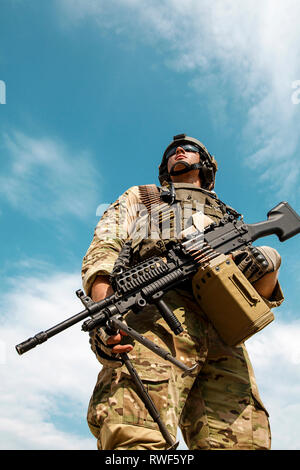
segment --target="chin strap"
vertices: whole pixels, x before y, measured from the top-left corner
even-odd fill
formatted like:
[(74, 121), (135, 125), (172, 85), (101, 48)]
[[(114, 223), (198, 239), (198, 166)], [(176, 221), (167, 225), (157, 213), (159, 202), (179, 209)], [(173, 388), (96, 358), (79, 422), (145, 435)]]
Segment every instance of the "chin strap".
[[(175, 176), (183, 174), (193, 170), (199, 170), (202, 168), (202, 164), (201, 163), (189, 164), (187, 162), (183, 161), (177, 161), (172, 167), (169, 174), (173, 176)], [(185, 168), (180, 170), (176, 170), (176, 166), (178, 166), (179, 165), (184, 165), (185, 167)]]

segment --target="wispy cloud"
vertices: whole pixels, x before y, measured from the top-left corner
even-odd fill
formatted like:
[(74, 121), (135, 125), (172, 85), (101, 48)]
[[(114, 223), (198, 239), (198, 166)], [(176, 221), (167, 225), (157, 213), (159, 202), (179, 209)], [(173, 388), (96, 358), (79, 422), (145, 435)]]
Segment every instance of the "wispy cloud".
[(18, 131), (14, 131), (9, 134), (4, 134), (2, 142), (2, 153), (5, 157), (7, 165), (0, 178), (0, 195), (6, 199), (13, 207), (33, 218), (45, 218), (56, 219), (66, 215), (83, 218), (94, 212), (99, 202), (96, 183), (99, 176), (93, 165), (91, 155), (86, 151), (74, 152), (58, 139), (50, 138), (38, 138), (26, 135)]
[(58, 4), (73, 24), (85, 19), (97, 22), (100, 31), (109, 27), (117, 34), (125, 34), (132, 39), (149, 43), (158, 48), (165, 59), (165, 64), (180, 73), (187, 71), (194, 73), (194, 79), (189, 74), (189, 84), (205, 103), (217, 128), (225, 124), (229, 132), (236, 114), (240, 121), (239, 143), (237, 151), (246, 164), (266, 183), (282, 197), (294, 196), (294, 184), (299, 180), (299, 137), (298, 126), (300, 109), (292, 101), (292, 83), (300, 77), (300, 31), (298, 25), (300, 6), (298, 0), (218, 0), (212, 1), (185, 0), (169, 0), (162, 2), (154, 0), (114, 0), (108, 4), (102, 0), (65, 0)]

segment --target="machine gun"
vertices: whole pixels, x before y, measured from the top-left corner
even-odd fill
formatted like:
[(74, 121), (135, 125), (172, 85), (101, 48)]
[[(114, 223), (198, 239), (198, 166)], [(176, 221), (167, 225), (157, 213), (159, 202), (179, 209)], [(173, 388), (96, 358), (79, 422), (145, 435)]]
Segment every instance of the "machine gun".
[[(53, 327), (39, 333), (16, 346), (17, 353), (21, 355), (55, 335), (83, 320), (82, 330), (89, 332), (96, 328), (107, 326), (113, 332), (120, 329), (164, 359), (171, 362), (182, 370), (184, 375), (192, 374), (197, 367), (197, 363), (190, 368), (174, 357), (166, 350), (149, 340), (122, 321), (124, 317), (130, 310), (137, 314), (147, 305), (154, 304), (172, 331), (177, 335), (183, 331), (182, 325), (162, 298), (167, 291), (179, 286), (184, 281), (192, 278), (200, 268), (206, 266), (215, 258), (221, 254), (227, 255), (234, 251), (251, 245), (256, 239), (272, 234), (276, 234), (282, 243), (300, 232), (300, 217), (287, 202), (282, 202), (267, 213), (268, 220), (253, 224), (246, 224), (237, 216), (227, 213), (218, 224), (213, 223), (201, 231), (197, 229), (180, 242), (170, 242), (164, 259), (158, 256), (150, 258), (127, 269), (120, 268), (115, 274), (112, 280), (114, 294), (96, 303), (80, 289), (75, 292), (84, 306), (84, 310)], [(162, 422), (155, 407), (131, 363), (126, 353), (120, 355), (128, 369), (152, 417), (158, 424), (167, 442), (172, 448), (176, 445)]]

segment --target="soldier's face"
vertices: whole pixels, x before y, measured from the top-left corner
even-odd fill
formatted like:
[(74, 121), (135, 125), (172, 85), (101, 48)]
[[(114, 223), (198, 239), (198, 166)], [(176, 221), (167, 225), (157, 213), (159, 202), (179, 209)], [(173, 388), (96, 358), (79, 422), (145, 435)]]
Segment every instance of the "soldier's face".
[[(179, 163), (180, 161), (184, 161), (189, 164), (199, 163), (200, 159), (200, 156), (198, 152), (192, 152), (184, 150), (183, 148), (179, 146), (176, 150), (175, 154), (168, 158), (168, 171), (169, 173), (171, 169), (175, 163), (177, 163), (176, 168), (176, 170), (180, 170), (184, 168), (184, 165), (180, 165)], [(199, 170), (195, 170), (198, 171), (199, 173)]]

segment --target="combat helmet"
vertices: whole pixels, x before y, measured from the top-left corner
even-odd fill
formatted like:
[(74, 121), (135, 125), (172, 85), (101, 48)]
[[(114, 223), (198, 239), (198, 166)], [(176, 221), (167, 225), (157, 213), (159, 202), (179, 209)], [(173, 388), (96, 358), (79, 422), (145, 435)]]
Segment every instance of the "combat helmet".
[(174, 136), (173, 140), (166, 149), (163, 155), (161, 163), (159, 166), (159, 179), (160, 183), (171, 181), (170, 175), (168, 171), (167, 163), (168, 161), (167, 154), (172, 147), (190, 143), (195, 146), (199, 149), (200, 158), (200, 162), (196, 164), (190, 165), (184, 162), (180, 162), (186, 165), (186, 169), (176, 172), (178, 174), (186, 172), (192, 169), (199, 169), (201, 184), (203, 189), (212, 190), (214, 187), (215, 179), (215, 175), (218, 168), (217, 163), (215, 159), (208, 151), (204, 145), (198, 140), (185, 134), (179, 134)]

